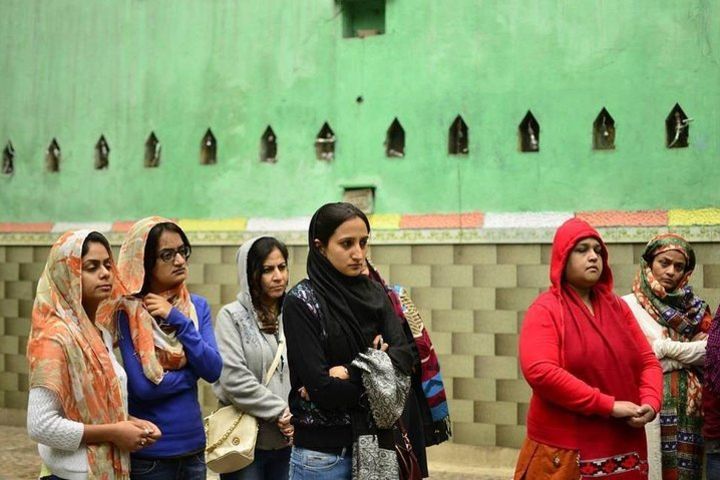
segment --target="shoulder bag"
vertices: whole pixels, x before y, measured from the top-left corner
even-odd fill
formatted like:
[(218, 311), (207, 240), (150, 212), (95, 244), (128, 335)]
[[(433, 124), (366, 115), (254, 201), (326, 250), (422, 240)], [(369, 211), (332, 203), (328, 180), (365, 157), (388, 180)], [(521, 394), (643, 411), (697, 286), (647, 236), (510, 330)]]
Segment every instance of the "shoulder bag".
[[(220, 408), (204, 419), (207, 443), (205, 451), (207, 467), (217, 473), (228, 473), (241, 470), (253, 462), (258, 430), (258, 423), (255, 417), (232, 405)], [(278, 366), (285, 347), (284, 339), (280, 338), (278, 349), (273, 361), (266, 374), (262, 385), (267, 386)]]

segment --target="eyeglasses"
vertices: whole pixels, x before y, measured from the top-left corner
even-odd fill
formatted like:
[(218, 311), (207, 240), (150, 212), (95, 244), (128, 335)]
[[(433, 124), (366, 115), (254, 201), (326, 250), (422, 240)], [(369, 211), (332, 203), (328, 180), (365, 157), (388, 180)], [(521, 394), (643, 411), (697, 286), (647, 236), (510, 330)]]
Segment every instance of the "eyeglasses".
[(186, 244), (176, 249), (164, 249), (159, 252), (157, 256), (159, 259), (165, 263), (169, 263), (173, 262), (175, 258), (178, 254), (186, 260), (191, 256), (191, 250)]

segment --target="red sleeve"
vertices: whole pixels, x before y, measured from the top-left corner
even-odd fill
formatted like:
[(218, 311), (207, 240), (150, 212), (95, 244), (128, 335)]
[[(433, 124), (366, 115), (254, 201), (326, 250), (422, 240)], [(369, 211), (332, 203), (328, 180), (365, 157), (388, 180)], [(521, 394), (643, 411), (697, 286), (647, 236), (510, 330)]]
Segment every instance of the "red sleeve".
[(639, 325), (634, 315), (625, 302), (620, 300), (619, 303), (623, 311), (627, 327), (635, 343), (638, 352), (640, 353), (642, 369), (640, 377), (639, 393), (641, 405), (646, 404), (650, 405), (656, 412), (660, 411), (662, 402), (663, 380), (663, 372), (660, 364)]
[(525, 378), (535, 394), (547, 401), (572, 411), (587, 415), (599, 415), (610, 416), (614, 403), (614, 397), (603, 393), (574, 376), (562, 367), (560, 361), (560, 341), (559, 334), (560, 328), (556, 323), (556, 319), (545, 306), (534, 303), (526, 314), (520, 334), (519, 347), (520, 364)]

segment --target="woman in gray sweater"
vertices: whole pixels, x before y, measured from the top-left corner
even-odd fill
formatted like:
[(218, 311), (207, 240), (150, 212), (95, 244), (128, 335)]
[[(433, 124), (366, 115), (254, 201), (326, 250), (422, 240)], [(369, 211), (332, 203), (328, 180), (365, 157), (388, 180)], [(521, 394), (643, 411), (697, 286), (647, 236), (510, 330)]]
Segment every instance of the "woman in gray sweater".
[(215, 322), (215, 332), (220, 354), (223, 360), (223, 368), (220, 378), (212, 387), (221, 405), (233, 405), (257, 418), (259, 426), (254, 462), (241, 471), (219, 475), (222, 480), (256, 480), (288, 478), (290, 447), (293, 432), (287, 401), (290, 388), (290, 379), (284, 350), (279, 364), (266, 387), (263, 380), (279, 348), (284, 348), (284, 338), (281, 314), (282, 301), (288, 284), (287, 249), (283, 243), (272, 237), (257, 237), (243, 244), (236, 256), (240, 289), (236, 300), (221, 309)]

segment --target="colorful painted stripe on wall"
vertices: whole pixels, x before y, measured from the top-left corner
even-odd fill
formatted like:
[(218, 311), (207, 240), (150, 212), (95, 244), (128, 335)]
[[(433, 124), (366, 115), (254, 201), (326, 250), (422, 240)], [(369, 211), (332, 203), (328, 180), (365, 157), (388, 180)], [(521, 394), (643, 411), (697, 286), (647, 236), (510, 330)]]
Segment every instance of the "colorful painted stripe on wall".
[[(425, 214), (373, 214), (368, 217), (374, 230), (478, 229), (522, 229), (555, 228), (568, 219), (574, 217), (582, 218), (597, 227), (627, 227), (720, 226), (720, 208), (706, 208), (693, 210), (676, 209), (670, 210), (554, 212), (481, 212)], [(189, 232), (299, 232), (307, 229), (311, 217), (293, 217), (282, 219), (258, 218), (208, 219), (177, 219), (178, 223)], [(132, 219), (113, 222), (72, 222), (0, 223), (0, 233), (52, 233), (75, 229), (88, 228), (102, 232), (125, 233), (133, 225)]]

